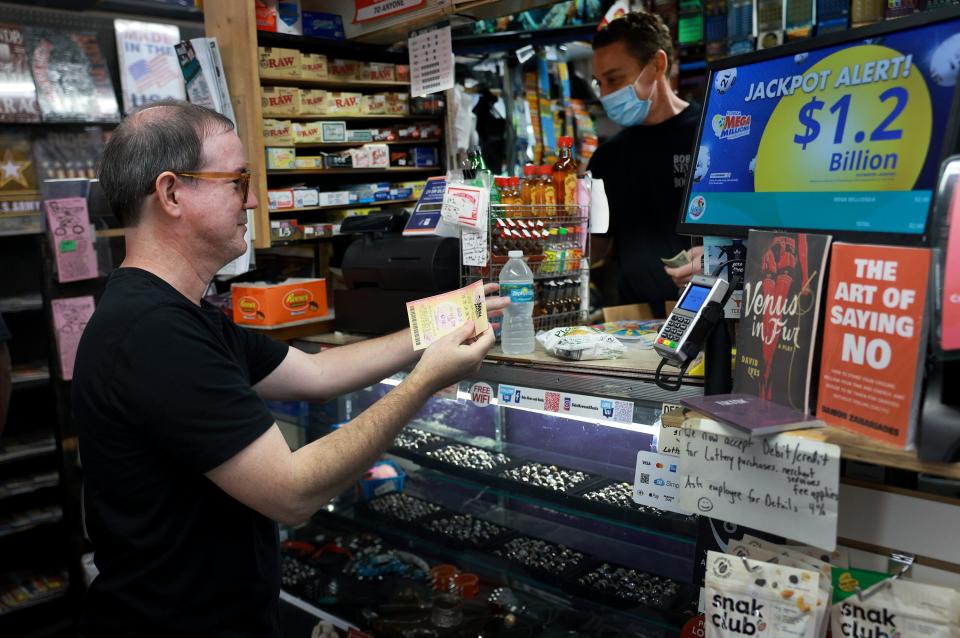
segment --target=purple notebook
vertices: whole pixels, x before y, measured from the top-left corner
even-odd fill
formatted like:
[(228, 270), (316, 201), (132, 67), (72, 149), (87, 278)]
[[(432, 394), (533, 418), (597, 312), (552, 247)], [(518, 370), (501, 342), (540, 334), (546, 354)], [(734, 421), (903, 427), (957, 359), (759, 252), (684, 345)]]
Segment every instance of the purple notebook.
[(824, 423), (816, 418), (793, 409), (749, 394), (735, 393), (681, 399), (681, 403), (720, 422), (728, 424), (753, 435), (767, 435), (792, 430), (823, 427)]

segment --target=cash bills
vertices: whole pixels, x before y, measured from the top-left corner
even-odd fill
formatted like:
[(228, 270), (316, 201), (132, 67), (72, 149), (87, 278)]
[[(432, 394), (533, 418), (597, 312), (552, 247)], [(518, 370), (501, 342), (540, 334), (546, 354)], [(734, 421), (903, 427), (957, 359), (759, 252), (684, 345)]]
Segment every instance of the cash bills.
[(674, 268), (689, 264), (690, 262), (690, 252), (687, 250), (683, 250), (679, 253), (671, 258), (661, 258), (661, 260), (667, 267)]

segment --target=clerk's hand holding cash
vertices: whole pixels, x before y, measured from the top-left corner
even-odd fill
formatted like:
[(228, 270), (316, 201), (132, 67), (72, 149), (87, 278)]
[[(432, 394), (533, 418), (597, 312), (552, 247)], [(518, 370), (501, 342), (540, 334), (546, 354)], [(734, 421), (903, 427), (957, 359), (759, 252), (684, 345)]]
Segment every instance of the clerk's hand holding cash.
[(668, 259), (661, 258), (665, 265), (665, 271), (679, 288), (685, 287), (690, 281), (693, 275), (701, 272), (702, 266), (703, 246), (693, 246), (690, 250), (681, 252), (673, 257)]

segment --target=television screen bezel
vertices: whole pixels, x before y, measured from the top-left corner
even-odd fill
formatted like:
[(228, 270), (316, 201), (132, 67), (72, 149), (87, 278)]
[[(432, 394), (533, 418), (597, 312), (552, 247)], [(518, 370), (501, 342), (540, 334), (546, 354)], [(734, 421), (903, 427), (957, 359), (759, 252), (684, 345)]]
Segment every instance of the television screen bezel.
[[(797, 54), (858, 41), (882, 35), (953, 20), (960, 20), (960, 4), (840, 32), (831, 33), (813, 38), (792, 42), (772, 48), (739, 55), (708, 63), (707, 91), (701, 111), (699, 126), (694, 140), (677, 227), (677, 234), (691, 236), (716, 236), (746, 239), (751, 227), (726, 224), (706, 224), (687, 222), (685, 218), (693, 184), (692, 178), (696, 167), (696, 159), (704, 127), (714, 74), (719, 71), (778, 58), (791, 57)], [(805, 228), (758, 226), (751, 228), (779, 232), (823, 233), (832, 235), (835, 240), (852, 242), (920, 246), (930, 246), (937, 184), (931, 184), (931, 198), (923, 233), (898, 233)], [(960, 80), (955, 87), (947, 122), (946, 136), (937, 161), (938, 168), (945, 158), (957, 152), (957, 128), (960, 123)]]

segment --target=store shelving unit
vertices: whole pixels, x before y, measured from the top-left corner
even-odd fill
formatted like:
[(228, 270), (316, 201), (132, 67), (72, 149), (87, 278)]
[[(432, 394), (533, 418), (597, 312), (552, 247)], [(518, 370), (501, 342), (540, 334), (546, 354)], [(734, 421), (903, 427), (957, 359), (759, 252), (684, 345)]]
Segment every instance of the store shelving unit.
[[(406, 472), (403, 492), (444, 509), (412, 522), (394, 519), (349, 493), (314, 518), (313, 525), (376, 533), (398, 547), (434, 562), (450, 562), (477, 574), (492, 587), (501, 585), (550, 605), (610, 620), (616, 627), (635, 627), (652, 636), (674, 636), (692, 614), (698, 590), (693, 586), (699, 517), (595, 499), (598, 491), (615, 488), (632, 490), (635, 450), (648, 448), (661, 403), (676, 398), (636, 375), (638, 368), (650, 367), (643, 357), (632, 360), (635, 372), (629, 378), (585, 373), (577, 366), (564, 364), (552, 370), (540, 368), (533, 359), (486, 360), (477, 373), (459, 385), (459, 397), (432, 398), (387, 453)], [(617, 427), (560, 417), (553, 413), (511, 409), (496, 404), (499, 385), (512, 384), (630, 400), (634, 402), (633, 423)], [(638, 572), (663, 587), (675, 582), (676, 594), (663, 598), (637, 599), (594, 590), (585, 578), (604, 564)], [(576, 567), (556, 574), (505, 557), (505, 543), (521, 537), (562, 546), (584, 555)], [(324, 420), (349, 420), (403, 380), (403, 372), (380, 384), (341, 399), (335, 415), (310, 405), (307, 418), (283, 417), (306, 428), (308, 438), (325, 433)], [(438, 534), (430, 523), (459, 513), (506, 529), (493, 540), (473, 546)], [(508, 470), (532, 464), (587, 473), (587, 478), (567, 490), (513, 479)], [(470, 467), (442, 452), (450, 446), (459, 446), (509, 457), (491, 468)], [(477, 382), (493, 387), (492, 406), (472, 405), (469, 390)], [(340, 343), (334, 335), (295, 342), (295, 346), (314, 352), (320, 343)], [(294, 532), (292, 538), (310, 540), (310, 525)], [(685, 391), (690, 394), (702, 392), (693, 378)], [(309, 592), (290, 592), (312, 603)], [(413, 445), (407, 436), (428, 438)]]
[[(265, 146), (262, 131), (263, 116), (260, 99), (260, 86), (288, 86), (370, 92), (409, 89), (409, 82), (260, 79), (257, 46), (285, 47), (325, 54), (331, 58), (398, 63), (408, 63), (405, 55), (392, 52), (383, 46), (330, 41), (257, 31), (253, 3), (237, 3), (230, 0), (210, 0), (204, 3), (204, 15), (207, 35), (218, 37), (238, 124), (238, 131), (246, 149), (260, 206), (255, 213), (255, 248), (271, 248), (270, 216), (283, 216), (290, 211), (268, 211), (267, 185), (287, 177), (310, 176), (318, 181), (335, 175), (339, 179), (356, 176), (395, 175), (427, 176), (441, 172), (443, 168), (392, 167), (388, 169), (329, 169), (267, 170), (263, 150)], [(406, 115), (293, 116), (286, 118), (295, 121), (344, 121), (348, 123), (379, 123), (424, 121), (437, 120), (441, 115), (432, 114)], [(294, 148), (348, 149), (359, 144), (329, 144), (294, 145)], [(390, 142), (386, 144), (440, 144), (442, 139), (418, 142), (410, 141)], [(332, 208), (322, 207), (305, 212), (315, 214)], [(337, 183), (330, 183), (331, 191)]]

